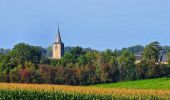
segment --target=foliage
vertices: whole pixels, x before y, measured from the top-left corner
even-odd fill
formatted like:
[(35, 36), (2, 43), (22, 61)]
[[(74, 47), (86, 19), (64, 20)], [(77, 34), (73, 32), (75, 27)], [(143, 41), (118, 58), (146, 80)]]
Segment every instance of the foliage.
[[(14, 47), (9, 53), (5, 54), (0, 53), (0, 82), (31, 83), (46, 83), (55, 84), (78, 85), (88, 85), (102, 83), (108, 83), (124, 81), (131, 80), (144, 79), (160, 77), (168, 76), (170, 72), (170, 65), (160, 63), (159, 59), (161, 55), (162, 49), (158, 42), (152, 42), (143, 49), (143, 47), (139, 45), (130, 47), (129, 48), (125, 48), (121, 50), (115, 50), (113, 51), (109, 49), (102, 51), (93, 50), (90, 48), (83, 48), (78, 46), (76, 47), (67, 47), (69, 49), (61, 59), (54, 59), (48, 58), (51, 53), (52, 48), (49, 47), (46, 49), (41, 48), (43, 47), (33, 46), (23, 43), (20, 43), (14, 46)], [(142, 55), (142, 59), (139, 63), (135, 63), (135, 53), (143, 52)]]
[(52, 63), (54, 62), (46, 57), (42, 57), (40, 60), (40, 64), (46, 64), (50, 65), (50, 64), (54, 66), (58, 63), (56, 62), (57, 63)]
[(119, 76), (117, 75), (119, 74), (118, 71), (118, 65), (116, 60), (117, 60), (115, 55), (114, 54), (111, 50), (107, 50), (101, 54), (99, 58), (100, 74), (99, 72), (100, 76), (101, 82), (105, 83), (114, 82), (119, 81), (117, 80)]
[(126, 49), (128, 50), (135, 54), (141, 54), (143, 52), (144, 48), (144, 47), (140, 45), (137, 45), (129, 47)]
[(4, 54), (8, 54), (11, 50), (12, 49), (6, 49), (0, 48), (0, 53)]
[(153, 42), (148, 45), (144, 48), (144, 52), (142, 54), (143, 59), (146, 60), (153, 60), (154, 62), (158, 62), (159, 60), (160, 52), (162, 49), (162, 47), (158, 44), (160, 43), (156, 41), (154, 42)]
[(167, 61), (170, 65), (170, 51), (168, 51), (167, 54)]
[(15, 60), (10, 58), (12, 57), (9, 55), (2, 55), (0, 61), (1, 59), (0, 64), (0, 72), (3, 73), (9, 73), (9, 71), (13, 69), (16, 64)]
[(121, 55), (118, 60), (120, 75), (120, 80), (135, 80), (136, 78), (136, 72), (135, 59), (135, 55), (131, 52), (127, 50), (123, 50)]
[(27, 44), (23, 43), (22, 43), (15, 45), (11, 52), (10, 53), (11, 57), (17, 60), (18, 65), (22, 65), (23, 68), (26, 61), (31, 62), (36, 65), (40, 63), (39, 62), (41, 58), (42, 57), (44, 52), (43, 48), (39, 47), (31, 46)]
[(46, 57), (52, 57), (52, 46), (50, 46), (46, 48)]

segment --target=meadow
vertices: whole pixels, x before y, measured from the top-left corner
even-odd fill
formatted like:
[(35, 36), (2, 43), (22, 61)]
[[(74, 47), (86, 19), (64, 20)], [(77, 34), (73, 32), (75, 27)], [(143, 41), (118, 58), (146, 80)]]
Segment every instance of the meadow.
[[(103, 84), (92, 86), (73, 86), (59, 85), (39, 84), (27, 84), (7, 83), (0, 83), (0, 100), (32, 100), (48, 100), (97, 100), (114, 100), (118, 99), (125, 100), (139, 100), (137, 99), (144, 100), (156, 100), (160, 99), (165, 100), (170, 99), (170, 87), (169, 89), (170, 78), (157, 78), (159, 79), (154, 79), (139, 81), (126, 82), (109, 84)], [(147, 85), (142, 85), (142, 84), (146, 84)], [(140, 87), (141, 84), (141, 89)], [(158, 86), (163, 86), (161, 87)]]
[(96, 87), (111, 88), (118, 88), (133, 89), (145, 89), (160, 90), (170, 90), (170, 79), (169, 77), (165, 77), (163, 78), (150, 79), (142, 80), (134, 81), (122, 82), (107, 84), (98, 84), (94, 86)]

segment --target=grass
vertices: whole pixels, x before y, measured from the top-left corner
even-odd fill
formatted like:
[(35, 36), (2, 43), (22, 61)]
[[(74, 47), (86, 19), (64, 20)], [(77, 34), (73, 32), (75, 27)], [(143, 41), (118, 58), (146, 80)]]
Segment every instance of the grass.
[(162, 78), (151, 79), (143, 80), (134, 81), (124, 82), (117, 83), (103, 84), (98, 84), (94, 86), (96, 87), (111, 88), (118, 88), (133, 89), (146, 89), (161, 90), (170, 90), (170, 79), (169, 77), (166, 77)]

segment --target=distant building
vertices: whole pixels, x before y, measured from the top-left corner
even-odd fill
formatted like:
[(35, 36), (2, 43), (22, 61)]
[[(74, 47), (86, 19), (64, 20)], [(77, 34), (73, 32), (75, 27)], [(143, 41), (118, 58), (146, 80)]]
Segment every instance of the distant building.
[(61, 59), (63, 57), (64, 53), (64, 42), (63, 44), (61, 38), (59, 28), (58, 26), (58, 32), (56, 38), (56, 40), (53, 44), (53, 51), (52, 58), (55, 59)]
[(136, 62), (134, 63), (139, 63), (142, 59), (142, 55), (135, 55)]
[[(163, 64), (168, 64), (167, 59), (167, 58), (166, 54), (164, 54), (160, 57), (158, 58), (160, 59), (159, 62), (161, 62)], [(139, 63), (142, 59), (142, 55), (138, 54), (140, 55), (135, 55), (136, 62), (134, 63)]]

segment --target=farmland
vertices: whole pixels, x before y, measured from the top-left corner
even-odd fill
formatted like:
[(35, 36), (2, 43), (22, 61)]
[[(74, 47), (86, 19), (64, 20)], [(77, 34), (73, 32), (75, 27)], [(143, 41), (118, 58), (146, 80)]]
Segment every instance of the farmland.
[[(24, 100), (37, 99), (37, 100), (41, 99), (46, 100), (46, 99), (53, 100), (55, 99), (60, 100), (76, 100), (74, 99), (89, 100), (94, 99), (103, 100), (108, 99), (106, 100), (119, 99), (151, 99), (149, 100), (156, 99), (169, 99), (170, 97), (170, 93), (169, 88), (166, 89), (165, 85), (168, 87), (169, 78), (159, 78), (161, 79), (156, 79), (140, 81), (129, 82), (129, 85), (128, 84), (128, 82), (121, 83), (107, 84), (98, 85), (92, 86), (74, 86), (58, 85), (38, 84), (27, 84), (7, 83), (0, 83), (0, 99), (3, 100), (9, 99), (20, 100)], [(141, 85), (141, 88), (137, 88), (138, 83), (140, 85), (139, 83), (144, 84), (145, 82), (151, 85), (150, 89), (148, 86), (148, 88)], [(163, 83), (162, 84), (163, 88), (153, 88), (152, 85), (155, 85), (153, 84), (154, 82), (156, 86), (157, 85), (159, 84), (155, 82)], [(132, 87), (135, 84), (137, 84), (136, 86)], [(131, 82), (132, 84), (132, 86), (130, 84)], [(125, 87), (126, 84), (128, 86)], [(131, 88), (126, 88), (128, 87), (129, 87)], [(165, 81), (164, 83), (162, 82)]]
[(107, 84), (101, 84), (95, 85), (96, 87), (111, 88), (119, 88), (134, 89), (148, 89), (159, 90), (163, 90), (161, 89), (166, 90), (170, 90), (170, 78), (166, 77), (164, 78), (149, 79), (145, 80), (132, 81), (126, 82), (122, 82)]

